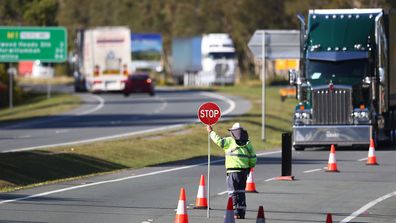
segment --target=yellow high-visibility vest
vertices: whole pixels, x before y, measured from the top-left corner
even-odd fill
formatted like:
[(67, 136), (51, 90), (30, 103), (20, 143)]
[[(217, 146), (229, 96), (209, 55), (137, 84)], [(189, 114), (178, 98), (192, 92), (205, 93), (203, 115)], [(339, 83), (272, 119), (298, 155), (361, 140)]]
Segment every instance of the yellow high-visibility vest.
[(256, 154), (252, 145), (249, 140), (245, 145), (241, 146), (237, 145), (235, 139), (231, 137), (227, 137), (221, 138), (216, 132), (212, 131), (210, 133), (210, 137), (214, 143), (224, 150), (225, 154), (225, 166), (228, 172), (234, 172), (242, 170), (240, 169), (245, 169), (255, 167), (257, 159)]

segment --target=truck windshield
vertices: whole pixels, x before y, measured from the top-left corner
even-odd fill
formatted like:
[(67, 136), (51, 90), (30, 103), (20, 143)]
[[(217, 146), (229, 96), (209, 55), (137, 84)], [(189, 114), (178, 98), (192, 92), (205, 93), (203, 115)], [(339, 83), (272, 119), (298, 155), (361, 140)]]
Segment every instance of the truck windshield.
[(343, 78), (341, 77), (350, 78), (363, 78), (367, 75), (368, 63), (368, 59), (359, 59), (357, 60), (338, 61), (336, 62), (328, 61), (308, 60), (307, 67), (308, 79), (312, 80), (327, 79), (336, 77)]
[(235, 53), (231, 52), (212, 52), (208, 54), (208, 57), (214, 59), (234, 59), (235, 57)]

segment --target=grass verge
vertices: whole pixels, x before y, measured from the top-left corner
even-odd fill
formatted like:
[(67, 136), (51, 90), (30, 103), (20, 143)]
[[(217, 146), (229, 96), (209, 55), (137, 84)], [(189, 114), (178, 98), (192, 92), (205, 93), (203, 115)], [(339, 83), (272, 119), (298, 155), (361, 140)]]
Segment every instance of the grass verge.
[(73, 77), (65, 76), (61, 76), (57, 77), (54, 77), (49, 79), (45, 78), (41, 78), (23, 77), (18, 77), (17, 79), (18, 83), (22, 85), (26, 84), (31, 85), (36, 85), (40, 84), (41, 85), (45, 85), (49, 83), (52, 85), (69, 85), (73, 84), (74, 80), (74, 78)]
[[(56, 181), (67, 178), (74, 178), (88, 175), (97, 174), (131, 168), (139, 168), (169, 162), (203, 156), (207, 156), (207, 137), (206, 128), (201, 124), (193, 124), (184, 128), (170, 132), (144, 135), (140, 136), (73, 146), (68, 146), (40, 151), (34, 151), (11, 154), (0, 154), (0, 189), (9, 190), (29, 185)], [(279, 87), (267, 87), (267, 95), (266, 142), (261, 142), (261, 84), (257, 82), (247, 83), (247, 84), (229, 87), (218, 87), (214, 89), (220, 92), (231, 95), (238, 95), (246, 98), (251, 101), (253, 106), (249, 113), (228, 121), (224, 121), (215, 125), (214, 129), (221, 135), (228, 135), (227, 129), (236, 121), (240, 122), (244, 127), (248, 129), (251, 140), (257, 151), (279, 147), (281, 143), (281, 132), (291, 131), (291, 122), (294, 100), (292, 99), (281, 102), (278, 93)], [(223, 156), (223, 152), (213, 144), (212, 155), (217, 156)]]
[(80, 98), (76, 96), (72, 95), (62, 94), (53, 94), (51, 98), (47, 99), (47, 95), (40, 93), (29, 93), (27, 99), (21, 104), (16, 106), (12, 109), (6, 108), (0, 110), (0, 121), (3, 122), (19, 121), (28, 119), (48, 116), (58, 114), (72, 109), (77, 107), (81, 102)]

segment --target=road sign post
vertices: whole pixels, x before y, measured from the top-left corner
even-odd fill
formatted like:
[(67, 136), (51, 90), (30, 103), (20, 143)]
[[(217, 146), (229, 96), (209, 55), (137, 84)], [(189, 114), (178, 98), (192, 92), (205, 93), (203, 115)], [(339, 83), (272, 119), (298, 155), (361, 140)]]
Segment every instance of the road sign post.
[[(198, 110), (198, 117), (201, 122), (205, 124), (210, 126), (216, 124), (220, 118), (221, 116), (221, 111), (220, 107), (216, 104), (212, 102), (208, 102), (201, 105)], [(208, 167), (207, 180), (208, 184), (207, 197), (208, 202), (207, 213), (207, 218), (211, 217), (210, 216), (210, 166), (211, 162), (210, 137), (210, 133), (208, 133)]]
[(10, 65), (7, 71), (9, 76), (9, 109), (12, 109), (13, 107), (13, 80), (15, 76), (17, 73), (17, 71), (15, 67), (14, 68), (10, 62)]
[(251, 51), (256, 59), (261, 59), (261, 66), (262, 88), (262, 140), (265, 141), (265, 100), (266, 96), (265, 93), (266, 65), (265, 63), (266, 59), (300, 59), (300, 48), (299, 42), (300, 34), (298, 30), (256, 30), (254, 34), (249, 41), (248, 46)]
[(13, 107), (13, 75), (10, 71), (8, 72), (9, 76), (9, 109), (12, 109)]

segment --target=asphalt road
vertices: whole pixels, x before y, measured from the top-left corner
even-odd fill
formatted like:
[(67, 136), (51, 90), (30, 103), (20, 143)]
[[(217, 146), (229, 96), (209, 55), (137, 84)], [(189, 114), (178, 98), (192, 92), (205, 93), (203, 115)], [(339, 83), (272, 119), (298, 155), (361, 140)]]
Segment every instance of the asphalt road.
[[(101, 94), (97, 95), (87, 94), (80, 94), (84, 102), (80, 108), (60, 115), (24, 122), (5, 125), (0, 125), (0, 151), (3, 152), (29, 150), (54, 146), (67, 145), (90, 142), (162, 130), (179, 127), (187, 123), (197, 122), (197, 110), (201, 104), (210, 101), (217, 103), (221, 108), (225, 118), (244, 113), (250, 109), (250, 105), (248, 101), (235, 97), (228, 98), (211, 92), (164, 89), (158, 89), (156, 96), (151, 97), (147, 94), (134, 94), (129, 97), (125, 97), (121, 94)], [(60, 89), (67, 92), (67, 89)]]
[[(12, 192), (0, 194), (0, 222), (22, 223), (31, 222), (75, 222), (160, 223), (173, 222), (178, 201), (180, 188), (185, 187), (187, 194), (188, 212), (190, 223), (206, 223), (223, 222), (227, 197), (225, 193), (225, 177), (222, 157), (212, 157), (210, 184), (210, 218), (206, 218), (206, 211), (192, 209), (195, 202), (200, 176), (207, 173), (206, 157), (198, 159), (188, 160), (135, 170), (122, 171), (118, 173)], [(332, 213), (334, 222), (348, 222), (363, 223), (376, 222), (383, 223), (396, 222), (396, 157), (393, 148), (375, 151), (380, 166), (365, 166), (366, 150), (337, 150), (337, 163), (340, 173), (329, 173), (324, 171), (329, 155), (328, 148), (293, 153), (293, 173), (296, 181), (277, 181), (273, 179), (281, 173), (280, 158), (280, 151), (261, 152), (262, 145), (254, 145), (260, 155), (255, 172), (255, 182), (259, 194), (247, 194), (248, 207), (246, 219), (235, 222), (254, 223), (259, 205), (264, 205), (266, 221), (276, 223), (285, 222), (325, 222), (326, 213)], [(188, 107), (197, 107), (207, 100), (218, 102), (224, 111), (230, 111), (233, 103), (211, 97), (216, 96), (194, 91), (162, 91), (154, 99), (144, 95), (128, 98), (111, 94), (97, 95), (103, 99), (103, 106), (92, 96), (86, 95), (87, 103), (81, 108), (67, 115), (10, 126), (1, 130), (1, 146), (14, 141), (20, 143), (13, 148), (33, 147), (51, 136), (58, 134), (64, 142), (81, 141), (80, 135), (87, 139), (91, 137), (109, 137), (168, 126), (178, 125), (196, 119), (196, 109), (192, 112)], [(25, 134), (35, 134), (31, 138), (39, 136), (40, 140), (25, 143), (24, 139), (16, 140), (10, 132)], [(247, 108), (247, 104), (235, 97), (234, 101), (241, 107)], [(239, 110), (234, 110), (230, 114), (243, 113)], [(88, 130), (98, 130), (91, 136)], [(62, 141), (52, 142), (45, 143), (62, 143)]]
[[(120, 173), (36, 188), (9, 193), (0, 194), (0, 222), (108, 222), (127, 223), (173, 222), (181, 187), (186, 188), (189, 220), (190, 223), (223, 222), (226, 204), (224, 167), (222, 157), (213, 157), (210, 182), (210, 203), (211, 207), (210, 218), (206, 218), (206, 210), (196, 210), (192, 209), (197, 193), (200, 175), (207, 173), (206, 158), (177, 162), (155, 167), (126, 171)], [(272, 179), (280, 175), (280, 151), (261, 152), (255, 172), (255, 182), (259, 194), (247, 194), (248, 209), (246, 219), (237, 222), (255, 223), (258, 206), (263, 205), (265, 210), (266, 222), (325, 222), (326, 213), (332, 213), (334, 222), (342, 222), (357, 222), (361, 223), (378, 222), (387, 223), (396, 221), (396, 198), (393, 196), (396, 190), (395, 156), (392, 150), (376, 151), (379, 166), (366, 166), (364, 161), (357, 161), (368, 156), (366, 151), (337, 150), (338, 173), (328, 173), (323, 169), (327, 164), (328, 150), (293, 152), (293, 175), (297, 177), (295, 181), (277, 181)], [(352, 217), (357, 210), (357, 216)], [(384, 199), (381, 203), (378, 199)]]

